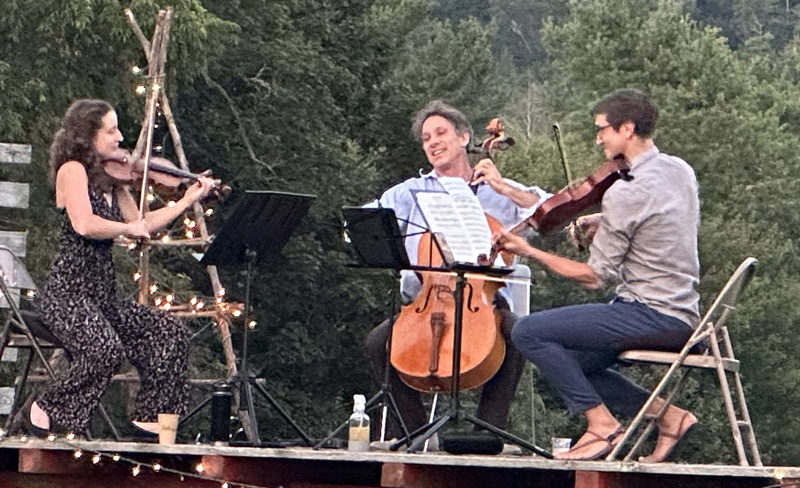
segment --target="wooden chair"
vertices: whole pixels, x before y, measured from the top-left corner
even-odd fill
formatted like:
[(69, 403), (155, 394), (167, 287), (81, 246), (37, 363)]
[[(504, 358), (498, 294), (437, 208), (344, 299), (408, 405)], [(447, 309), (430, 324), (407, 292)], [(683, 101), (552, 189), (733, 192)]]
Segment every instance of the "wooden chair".
[[(734, 444), (738, 455), (740, 466), (750, 466), (742, 437), (745, 437), (752, 464), (758, 467), (762, 465), (755, 435), (749, 415), (739, 369), (740, 363), (735, 357), (726, 323), (730, 314), (734, 311), (737, 301), (755, 273), (757, 262), (756, 258), (748, 257), (738, 267), (729, 279), (697, 326), (695, 331), (680, 352), (670, 352), (646, 350), (629, 350), (620, 354), (619, 359), (625, 363), (656, 364), (669, 366), (650, 396), (627, 428), (621, 440), (605, 459), (614, 460), (620, 456), (624, 447), (631, 440), (634, 445), (622, 460), (629, 461), (638, 450), (681, 390), (690, 371), (694, 369), (715, 370), (729, 421)], [(654, 415), (646, 414), (659, 395), (666, 400), (664, 406)], [(732, 383), (728, 378), (729, 373), (732, 377)], [(702, 348), (702, 353), (695, 352)]]

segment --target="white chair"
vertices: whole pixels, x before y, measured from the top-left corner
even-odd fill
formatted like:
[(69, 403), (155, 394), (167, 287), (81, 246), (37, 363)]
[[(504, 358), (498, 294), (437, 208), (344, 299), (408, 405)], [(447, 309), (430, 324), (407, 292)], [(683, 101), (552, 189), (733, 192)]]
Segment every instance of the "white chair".
[[(626, 363), (657, 364), (669, 366), (648, 399), (631, 422), (620, 441), (608, 455), (605, 460), (616, 460), (629, 440), (635, 442), (623, 459), (628, 462), (640, 448), (649, 434), (657, 425), (666, 410), (673, 402), (684, 384), (688, 374), (693, 369), (715, 370), (720, 387), (740, 465), (749, 466), (743, 440), (745, 436), (753, 465), (762, 466), (761, 460), (744, 393), (739, 368), (739, 362), (735, 357), (727, 327), (727, 319), (734, 310), (738, 300), (755, 273), (757, 262), (756, 258), (748, 257), (742, 262), (729, 279), (699, 323), (693, 334), (679, 353), (648, 350), (629, 350), (620, 354), (619, 359)], [(646, 414), (659, 395), (666, 400), (662, 408), (654, 415)], [(705, 350), (700, 353), (695, 352), (700, 346)], [(728, 379), (729, 374), (734, 378), (731, 383)], [(732, 388), (736, 399), (735, 404), (732, 394)]]

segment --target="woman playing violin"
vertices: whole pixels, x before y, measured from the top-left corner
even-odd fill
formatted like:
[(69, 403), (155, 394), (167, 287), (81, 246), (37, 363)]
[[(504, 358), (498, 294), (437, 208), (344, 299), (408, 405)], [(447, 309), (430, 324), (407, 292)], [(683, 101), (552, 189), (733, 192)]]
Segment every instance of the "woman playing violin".
[(51, 180), (55, 188), (55, 204), (62, 216), (60, 245), (41, 295), (42, 320), (63, 343), (71, 358), (69, 364), (31, 406), (30, 421), (36, 435), (52, 431), (85, 433), (92, 412), (122, 360), (126, 359), (137, 368), (141, 382), (133, 414), (133, 425), (146, 432), (158, 434), (157, 413), (185, 413), (188, 399), (186, 359), (189, 333), (182, 324), (164, 312), (118, 298), (116, 293), (112, 254), (113, 239), (120, 236), (144, 240), (179, 216), (193, 203), (207, 194), (214, 184), (209, 178), (199, 178), (175, 205), (141, 215), (127, 185), (116, 183), (104, 173), (103, 161), (116, 153), (123, 138), (117, 124), (117, 115), (112, 106), (101, 100), (81, 99), (69, 107), (50, 147), (49, 164)]
[[(596, 227), (587, 263), (578, 262), (537, 249), (510, 232), (497, 236), (499, 247), (534, 260), (548, 271), (591, 289), (598, 289), (608, 284), (616, 284), (616, 296), (611, 303), (575, 305), (534, 313), (519, 320), (513, 329), (512, 339), (517, 348), (537, 366), (539, 373), (555, 386), (571, 412), (585, 414), (588, 428), (570, 451), (557, 456), (563, 459), (597, 460), (609, 452), (622, 431), (621, 424), (610, 411), (633, 416), (650, 396), (648, 392), (611, 368), (619, 351), (640, 348), (680, 351), (699, 319), (697, 285), (699, 278), (697, 235), (699, 220), (698, 188), (694, 171), (684, 160), (659, 152), (652, 139), (658, 112), (647, 96), (635, 90), (622, 90), (609, 95), (598, 103), (593, 110), (597, 144), (609, 159), (622, 155), (630, 164), (630, 179), (616, 181), (603, 196), (600, 215), (592, 218), (589, 227)], [(646, 462), (660, 462), (667, 458), (676, 444), (697, 421), (692, 413), (671, 405), (659, 424), (659, 434), (654, 452), (640, 460)], [(656, 410), (664, 404), (655, 403)]]
[[(412, 129), (413, 136), (420, 141), (432, 170), (398, 184), (385, 191), (380, 198), (367, 206), (381, 206), (395, 209), (401, 233), (408, 234), (405, 240), (405, 247), (412, 263), (417, 263), (418, 246), (421, 238), (420, 234), (427, 226), (413, 196), (413, 190), (444, 191), (438, 179), (445, 176), (458, 177), (471, 184), (484, 211), (505, 226), (516, 224), (533, 209), (547, 193), (535, 187), (525, 187), (518, 183), (502, 178), (490, 160), (484, 159), (473, 169), (469, 163), (466, 150), (472, 132), (466, 115), (436, 99), (416, 114)], [(500, 428), (505, 428), (508, 412), (523, 366), (522, 358), (512, 347), (508, 347), (505, 358), (498, 372), (483, 387), (477, 416)], [(426, 423), (426, 416), (419, 394), (404, 384), (393, 369), (390, 376), (391, 389), (407, 428), (412, 431)], [(386, 321), (371, 331), (366, 340), (372, 370), (377, 379), (383, 380), (387, 354), (386, 347), (390, 323)], [(503, 333), (507, 338), (515, 318), (509, 309), (510, 298), (501, 290), (495, 304), (503, 317), (501, 325)], [(401, 289), (404, 300), (411, 302), (420, 291), (421, 284), (416, 274), (406, 271), (402, 274)], [(388, 437), (399, 437), (403, 434), (391, 416), (388, 428)], [(374, 426), (379, 427), (381, 422), (373, 422)]]

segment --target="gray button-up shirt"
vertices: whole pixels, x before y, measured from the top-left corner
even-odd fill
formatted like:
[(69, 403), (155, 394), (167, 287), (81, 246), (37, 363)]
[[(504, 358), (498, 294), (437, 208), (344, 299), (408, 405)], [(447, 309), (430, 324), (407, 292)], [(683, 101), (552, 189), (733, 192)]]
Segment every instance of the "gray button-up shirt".
[[(425, 173), (420, 172), (420, 176), (408, 179), (390, 188), (382, 194), (380, 198), (365, 205), (365, 207), (385, 207), (393, 209), (397, 217), (401, 234), (407, 235), (404, 242), (407, 254), (411, 263), (416, 263), (421, 234), (427, 230), (428, 226), (413, 196), (413, 191), (444, 191), (435, 171)], [(541, 197), (538, 203), (530, 208), (519, 207), (511, 199), (496, 192), (487, 184), (478, 185), (476, 195), (484, 211), (496, 219), (505, 228), (511, 227), (533, 213), (550, 194), (537, 187), (526, 187), (512, 180), (504, 179), (508, 183), (517, 188), (536, 193)], [(404, 300), (408, 302), (413, 301), (422, 286), (414, 272), (402, 271), (401, 290)], [(510, 298), (504, 290), (498, 292), (511, 303)]]
[(699, 281), (699, 262), (697, 244), (699, 220), (699, 202), (697, 181), (693, 169), (682, 159), (661, 153), (655, 147), (632, 160), (631, 181), (618, 180), (605, 192), (602, 203), (602, 218), (590, 249), (589, 265), (597, 276), (607, 284), (617, 284), (616, 295), (623, 300), (640, 302), (660, 312), (680, 319), (694, 327), (699, 319), (698, 303), (699, 296), (695, 288)]

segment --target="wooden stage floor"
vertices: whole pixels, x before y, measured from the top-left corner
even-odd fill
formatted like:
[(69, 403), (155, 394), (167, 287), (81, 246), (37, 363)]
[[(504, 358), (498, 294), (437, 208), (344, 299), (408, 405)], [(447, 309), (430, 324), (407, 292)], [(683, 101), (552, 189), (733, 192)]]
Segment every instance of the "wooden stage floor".
[(745, 467), (725, 465), (651, 464), (597, 461), (581, 462), (552, 460), (533, 455), (453, 455), (445, 453), (413, 453), (378, 451), (352, 453), (344, 449), (314, 449), (307, 447), (258, 448), (189, 444), (164, 445), (131, 442), (46, 440), (11, 437), (0, 440), (0, 488), (142, 487), (153, 488), (193, 487), (214, 488), (254, 487), (311, 488), (378, 487), (441, 488), (503, 487), (592, 488), (672, 488), (729, 487), (756, 488), (792, 486), (800, 479), (800, 467)]

